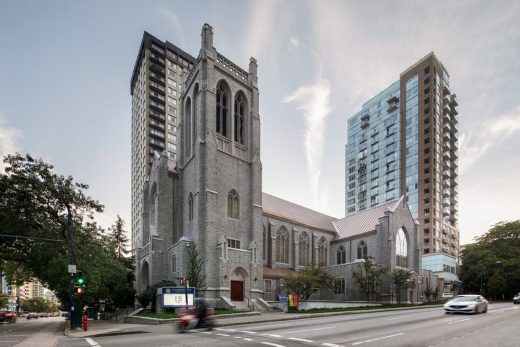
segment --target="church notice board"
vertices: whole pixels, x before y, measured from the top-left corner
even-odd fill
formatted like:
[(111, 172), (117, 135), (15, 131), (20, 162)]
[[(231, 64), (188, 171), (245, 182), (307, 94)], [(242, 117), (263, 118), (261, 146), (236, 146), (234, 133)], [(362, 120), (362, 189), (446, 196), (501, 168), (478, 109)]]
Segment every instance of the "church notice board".
[[(194, 306), (195, 291), (195, 287), (188, 287), (186, 288), (182, 287), (162, 287), (158, 289), (158, 294), (163, 294), (163, 307), (175, 307)], [(186, 296), (188, 301), (186, 304)]]

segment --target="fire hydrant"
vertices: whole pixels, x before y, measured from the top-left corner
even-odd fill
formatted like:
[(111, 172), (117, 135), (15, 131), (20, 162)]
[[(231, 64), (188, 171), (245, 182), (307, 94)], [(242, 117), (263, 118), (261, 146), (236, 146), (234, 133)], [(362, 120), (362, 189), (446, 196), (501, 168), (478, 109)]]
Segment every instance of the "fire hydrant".
[(86, 331), (88, 331), (88, 318), (87, 314), (84, 314), (82, 317), (83, 330)]

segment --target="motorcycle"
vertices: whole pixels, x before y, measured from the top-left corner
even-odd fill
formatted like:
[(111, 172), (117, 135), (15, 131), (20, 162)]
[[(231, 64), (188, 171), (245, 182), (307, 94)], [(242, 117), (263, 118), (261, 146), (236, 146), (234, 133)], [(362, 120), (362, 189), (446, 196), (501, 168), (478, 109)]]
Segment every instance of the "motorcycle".
[(214, 317), (212, 317), (213, 313), (209, 311), (208, 312), (204, 321), (199, 325), (199, 319), (195, 312), (188, 311), (180, 314), (179, 319), (177, 323), (177, 329), (179, 333), (184, 333), (185, 331), (200, 328), (205, 328), (211, 331), (215, 325)]

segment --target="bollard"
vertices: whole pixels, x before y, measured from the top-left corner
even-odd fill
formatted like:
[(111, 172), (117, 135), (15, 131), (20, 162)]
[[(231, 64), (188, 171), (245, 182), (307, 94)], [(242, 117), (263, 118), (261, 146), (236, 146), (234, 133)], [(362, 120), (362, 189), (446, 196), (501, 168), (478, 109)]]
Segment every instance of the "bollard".
[(87, 314), (84, 314), (82, 318), (83, 328), (84, 331), (88, 331), (88, 318)]

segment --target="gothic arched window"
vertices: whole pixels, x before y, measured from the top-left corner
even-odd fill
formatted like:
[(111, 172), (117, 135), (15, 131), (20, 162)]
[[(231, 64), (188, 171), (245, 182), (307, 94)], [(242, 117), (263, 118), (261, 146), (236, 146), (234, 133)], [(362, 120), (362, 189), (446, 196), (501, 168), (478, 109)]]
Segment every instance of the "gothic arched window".
[(228, 115), (228, 92), (223, 83), (219, 83), (216, 90), (216, 131), (217, 133), (227, 137), (228, 131), (227, 119)]
[(193, 220), (194, 214), (194, 204), (193, 197), (192, 193), (190, 193), (188, 199), (188, 220), (191, 221)]
[(186, 147), (185, 152), (187, 156), (191, 153), (192, 139), (191, 140), (192, 132), (192, 125), (191, 104), (191, 100), (189, 97), (186, 102), (185, 115), (186, 122), (185, 123), (185, 145)]
[(227, 216), (228, 218), (239, 219), (239, 197), (237, 192), (233, 189), (228, 193), (227, 202)]
[(397, 233), (396, 236), (396, 266), (405, 267), (406, 269), (407, 265), (407, 242), (406, 237), (402, 228), (400, 228)]
[(359, 242), (357, 248), (357, 259), (363, 259), (368, 256), (367, 247), (367, 246), (366, 242), (362, 240), (362, 241)]
[(299, 265), (302, 266), (309, 266), (310, 262), (310, 245), (309, 238), (308, 234), (304, 232), (300, 235), (299, 240)]
[(288, 232), (286, 228), (282, 226), (282, 227), (278, 230), (276, 238), (276, 261), (280, 263), (288, 263), (289, 261), (289, 241)]
[(345, 264), (346, 262), (346, 252), (344, 247), (342, 246), (340, 246), (337, 251), (337, 264)]
[(245, 99), (242, 94), (238, 94), (235, 98), (234, 105), (234, 141), (243, 145), (245, 144), (245, 103)]
[(327, 242), (325, 238), (326, 237), (322, 237), (319, 242), (318, 245), (318, 261), (319, 265), (326, 266), (327, 264)]

